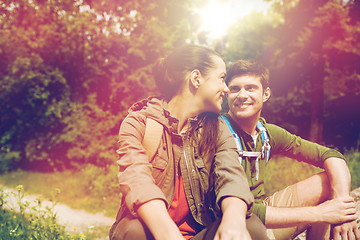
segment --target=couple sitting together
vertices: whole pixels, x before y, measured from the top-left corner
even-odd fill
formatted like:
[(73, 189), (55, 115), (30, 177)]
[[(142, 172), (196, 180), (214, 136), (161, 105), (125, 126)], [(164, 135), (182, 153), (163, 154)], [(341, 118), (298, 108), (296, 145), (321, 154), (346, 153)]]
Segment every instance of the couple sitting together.
[[(220, 55), (209, 48), (193, 45), (186, 45), (176, 49), (167, 57), (158, 61), (154, 67), (154, 77), (161, 95), (160, 97), (150, 97), (134, 104), (120, 126), (118, 155), (119, 173), (118, 177), (122, 195), (121, 205), (115, 222), (110, 231), (110, 239), (217, 239), (291, 239), (306, 230), (307, 239), (360, 239), (360, 235), (356, 222), (357, 215), (354, 201), (350, 196), (350, 175), (344, 156), (337, 151), (303, 139), (278, 126), (268, 123), (260, 116), (263, 105), (270, 97), (269, 78), (268, 70), (258, 62), (241, 60), (234, 63), (226, 72), (226, 66)], [(288, 187), (269, 196), (265, 195), (264, 185), (266, 165), (276, 153), (284, 155), (324, 169), (324, 171)], [(225, 96), (228, 97), (229, 112), (220, 117), (219, 113)]]

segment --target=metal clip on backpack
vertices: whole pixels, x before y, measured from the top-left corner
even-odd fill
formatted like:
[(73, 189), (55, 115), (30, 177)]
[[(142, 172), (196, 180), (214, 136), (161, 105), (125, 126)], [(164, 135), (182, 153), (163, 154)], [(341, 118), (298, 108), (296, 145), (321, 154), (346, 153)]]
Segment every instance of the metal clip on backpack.
[(256, 152), (244, 151), (239, 137), (232, 127), (228, 119), (224, 116), (220, 116), (220, 118), (224, 120), (226, 123), (232, 134), (235, 139), (236, 144), (238, 151), (240, 164), (242, 164), (242, 157), (256, 157), (255, 165), (256, 171), (256, 180), (258, 180), (259, 176), (259, 159), (266, 158), (266, 164), (268, 163), (270, 156), (270, 149), (269, 138), (265, 128), (262, 123), (258, 120), (257, 127), (261, 133), (262, 145), (261, 152)]

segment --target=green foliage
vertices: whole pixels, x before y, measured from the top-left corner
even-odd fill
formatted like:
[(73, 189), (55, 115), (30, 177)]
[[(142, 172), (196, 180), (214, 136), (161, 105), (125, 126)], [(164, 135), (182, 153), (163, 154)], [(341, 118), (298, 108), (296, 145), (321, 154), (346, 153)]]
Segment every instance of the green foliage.
[(351, 189), (359, 188), (360, 186), (360, 152), (352, 151), (348, 151), (350, 152), (345, 153), (345, 158), (347, 159), (347, 163), (351, 174)]
[(8, 171), (13, 169), (13, 167), (17, 165), (20, 160), (20, 152), (12, 151), (4, 147), (2, 147), (0, 151), (0, 160), (1, 158), (0, 165), (0, 173)]
[[(121, 120), (127, 112), (127, 108), (135, 101), (156, 93), (150, 67), (158, 57), (163, 56), (177, 42), (184, 42), (186, 36), (179, 32), (187, 27), (182, 16), (174, 15), (178, 6), (176, 1), (128, 1), (120, 4), (101, 0), (80, 2), (76, 0), (46, 1), (34, 1), (26, 0), (17, 2), (5, 1), (0, 5), (0, 142), (2, 147), (0, 164), (3, 170), (20, 167), (47, 170), (54, 167), (59, 168), (74, 166), (84, 163), (91, 163), (103, 166), (114, 160), (114, 144)], [(7, 164), (10, 157), (15, 160), (12, 165)], [(187, 9), (181, 8), (184, 14)]]
[(290, 158), (281, 156), (274, 156), (268, 164), (266, 168), (265, 183), (265, 190), (267, 195), (269, 196), (275, 192), (280, 190), (290, 185), (305, 179), (317, 173), (322, 171), (322, 170), (311, 165), (301, 162), (295, 160)]
[[(279, 1), (273, 0), (273, 9), (268, 15), (254, 14), (241, 19), (231, 27), (226, 39), (224, 52), (226, 60), (233, 62), (239, 59), (245, 59), (254, 58), (265, 63), (270, 69), (270, 83), (272, 90), (272, 96), (264, 112), (269, 121), (276, 123), (305, 138), (322, 143), (333, 144), (341, 148), (355, 146), (360, 132), (360, 128), (357, 123), (360, 116), (358, 112), (354, 111), (352, 99), (358, 99), (360, 85), (358, 64), (360, 57), (359, 39), (360, 35), (360, 23), (355, 15), (359, 8), (357, 1), (322, 0), (316, 1), (307, 0)], [(349, 138), (345, 133), (349, 126), (344, 124), (339, 128), (331, 127), (337, 123), (344, 122), (351, 124), (351, 131), (358, 136)], [(336, 107), (340, 101), (343, 110), (347, 108), (351, 115), (342, 115)], [(341, 135), (341, 141), (331, 141)], [(345, 97), (350, 94), (357, 96), (349, 98)], [(353, 121), (347, 119), (352, 117)]]
[[(279, 155), (272, 158), (267, 167), (265, 179), (265, 190), (267, 195), (270, 195), (290, 185), (305, 179), (324, 170), (314, 166), (285, 157)], [(360, 153), (355, 151), (348, 151), (344, 155), (347, 161), (351, 176), (351, 188), (352, 190), (360, 187)]]
[(226, 45), (228, 46), (223, 50), (223, 54), (226, 61), (232, 63), (240, 59), (256, 59), (265, 60), (270, 56), (271, 52), (270, 46), (274, 44), (277, 39), (275, 33), (276, 35), (276, 26), (280, 23), (280, 19), (276, 16), (272, 14), (266, 15), (259, 13), (254, 13), (238, 20), (233, 26), (229, 28)]
[(49, 134), (28, 141), (25, 150), (27, 159), (34, 162), (33, 165), (38, 166), (37, 169), (41, 171), (41, 167), (34, 161), (38, 160), (49, 159), (49, 164), (54, 167), (58, 168), (79, 167), (83, 164), (91, 163), (100, 166), (105, 166), (113, 163), (117, 156), (115, 153), (117, 137), (114, 133), (118, 131), (118, 127), (123, 117), (123, 114), (113, 115), (108, 111), (104, 111), (95, 104), (89, 101), (89, 103), (79, 104), (73, 104), (72, 113), (61, 120), (66, 124), (63, 128), (61, 133), (57, 135)]
[[(152, 0), (116, 1), (94, 0), (83, 1), (71, 0), (35, 0), (11, 1), (5, 0), (0, 7), (0, 172), (19, 167), (46, 170), (53, 168), (73, 167), (88, 163), (104, 166), (115, 160), (115, 144), (119, 126), (129, 107), (133, 102), (157, 93), (151, 71), (154, 62), (167, 54), (170, 49), (187, 41), (207, 43), (206, 34), (199, 32), (198, 16), (193, 10), (205, 5), (207, 1)], [(321, 131), (321, 124), (328, 124), (325, 119), (330, 119), (334, 122), (345, 122), (343, 118), (336, 118), (338, 110), (333, 110), (334, 102), (344, 98), (350, 93), (359, 90), (358, 64), (360, 53), (358, 41), (360, 34), (357, 14), (358, 7), (354, 1), (323, 0), (319, 1), (302, 0), (298, 1), (274, 1), (275, 9), (267, 15), (255, 13), (240, 20), (232, 27), (227, 36), (218, 43), (216, 49), (222, 51), (225, 61), (232, 62), (240, 58), (258, 58), (271, 68), (273, 96), (266, 114), (270, 119), (306, 138), (314, 123), (308, 124), (311, 116), (324, 116), (325, 120), (320, 117), (316, 123)], [(353, 124), (352, 132), (358, 132), (348, 141), (337, 137), (349, 147), (357, 140), (360, 131), (356, 123), (359, 116), (355, 111), (356, 118), (346, 123)], [(315, 79), (323, 86), (324, 92), (319, 91), (313, 92)], [(310, 112), (310, 106), (317, 101), (316, 111)], [(332, 134), (343, 135), (344, 130)]]
[(10, 207), (10, 210), (7, 209), (7, 203), (5, 199), (7, 195), (1, 187), (0, 192), (0, 200), (1, 204), (0, 209), (0, 218), (1, 222), (0, 227), (0, 238), (4, 240), (17, 239), (37, 239), (41, 240), (54, 239), (74, 240), (91, 239), (91, 234), (84, 235), (83, 233), (78, 234), (74, 233), (70, 234), (65, 231), (65, 227), (56, 222), (56, 216), (52, 207), (47, 207), (44, 211), (41, 205), (41, 199), (37, 199), (38, 205), (29, 208), (29, 202), (23, 200), (24, 196), (24, 189), (22, 185), (18, 185), (16, 193), (12, 193), (17, 201), (17, 206), (21, 212), (16, 214), (16, 209)]
[(61, 194), (56, 195), (56, 200), (69, 206), (76, 209), (84, 209), (93, 213), (101, 212), (111, 217), (115, 217), (121, 201), (120, 188), (117, 179), (117, 175), (119, 170), (116, 164), (111, 165), (106, 168), (96, 166), (91, 164), (82, 165), (81, 170), (68, 170), (60, 172), (49, 173), (45, 173), (25, 171), (14, 171), (0, 175), (0, 183), (5, 186), (12, 187), (22, 184), (29, 194), (39, 194), (49, 199), (54, 198), (52, 193), (53, 189), (57, 189)]
[(86, 188), (86, 194), (93, 198), (93, 205), (95, 205), (97, 209), (105, 209), (108, 215), (113, 216), (117, 211), (120, 205), (121, 200), (120, 188), (117, 180), (117, 176), (119, 169), (115, 164), (111, 166), (106, 169), (102, 168), (92, 165), (87, 165), (81, 173), (83, 179), (82, 183)]

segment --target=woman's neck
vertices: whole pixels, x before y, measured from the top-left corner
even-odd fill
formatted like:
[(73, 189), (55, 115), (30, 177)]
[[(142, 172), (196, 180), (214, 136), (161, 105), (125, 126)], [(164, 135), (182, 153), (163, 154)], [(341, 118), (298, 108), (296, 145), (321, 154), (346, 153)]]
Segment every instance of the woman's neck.
[(168, 102), (168, 110), (172, 116), (178, 119), (179, 121), (178, 129), (178, 133), (186, 132), (187, 128), (187, 121), (189, 118), (193, 118), (197, 116), (201, 113), (201, 110), (196, 102), (193, 97), (185, 96), (182, 95), (178, 95), (174, 97)]

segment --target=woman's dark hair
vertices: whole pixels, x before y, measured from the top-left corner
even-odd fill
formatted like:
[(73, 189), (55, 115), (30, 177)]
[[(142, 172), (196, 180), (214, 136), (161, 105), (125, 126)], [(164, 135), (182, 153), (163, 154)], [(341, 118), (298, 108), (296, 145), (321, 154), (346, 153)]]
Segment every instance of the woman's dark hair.
[(206, 47), (195, 45), (183, 45), (183, 46), (176, 48), (170, 55), (165, 58), (158, 60), (153, 69), (153, 72), (157, 86), (160, 91), (161, 95), (168, 101), (180, 90), (181, 90), (186, 78), (188, 73), (197, 68), (203, 75), (207, 74), (210, 68), (214, 67), (213, 56), (221, 56), (213, 50)]
[(258, 62), (254, 60), (239, 60), (234, 63), (230, 67), (227, 72), (227, 75), (225, 80), (226, 84), (230, 84), (228, 83), (235, 77), (245, 75), (254, 75), (260, 77), (260, 80), (264, 91), (268, 86), (269, 88), (269, 71), (265, 66)]
[(203, 112), (198, 116), (198, 120), (194, 126), (190, 130), (190, 135), (194, 141), (196, 137), (196, 130), (200, 129), (199, 134), (199, 152), (203, 159), (208, 171), (210, 171), (213, 158), (216, 151), (216, 144), (218, 136), (219, 126), (219, 114), (214, 112)]
[[(210, 69), (215, 67), (213, 57), (215, 56), (222, 57), (218, 53), (213, 50), (206, 47), (195, 45), (184, 45), (177, 48), (167, 57), (159, 60), (155, 65), (153, 69), (155, 80), (163, 98), (168, 101), (173, 97), (181, 90), (187, 76), (192, 70), (196, 69), (200, 71), (202, 75), (207, 75)], [(201, 128), (199, 142), (199, 147), (200, 153), (203, 157), (212, 156), (215, 152), (218, 130), (218, 114), (206, 112), (199, 115), (196, 123), (190, 130), (190, 135), (192, 138), (196, 136), (195, 130)]]

